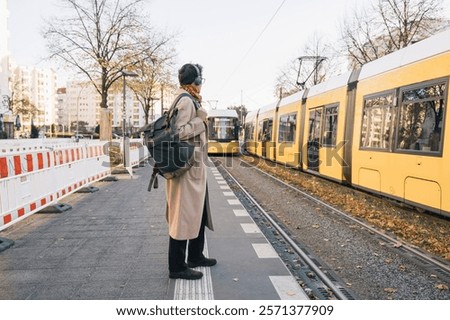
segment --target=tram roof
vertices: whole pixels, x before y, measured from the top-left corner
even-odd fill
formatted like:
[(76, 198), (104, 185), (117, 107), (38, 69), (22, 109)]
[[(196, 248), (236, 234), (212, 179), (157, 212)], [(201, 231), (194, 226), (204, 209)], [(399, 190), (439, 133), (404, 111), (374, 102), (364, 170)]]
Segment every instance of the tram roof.
[(237, 118), (238, 116), (236, 110), (232, 109), (214, 109), (208, 111), (208, 117), (232, 117)]
[(282, 99), (279, 105), (281, 107), (285, 105), (287, 105), (297, 101), (301, 101), (304, 94), (304, 90), (302, 90), (290, 95), (283, 98)]
[(397, 51), (363, 65), (359, 76), (357, 80), (363, 80), (372, 76), (380, 74), (418, 61), (424, 59), (449, 51), (450, 51), (450, 27), (449, 29)]
[(308, 97), (311, 97), (329, 91), (333, 90), (338, 88), (347, 86), (349, 78), (350, 78), (351, 72), (346, 72), (346, 73), (330, 78), (330, 79), (318, 84), (311, 87), (308, 93)]
[(258, 110), (251, 110), (253, 111), (249, 111), (245, 118), (245, 122), (247, 123), (248, 122), (252, 122), (256, 117), (258, 113)]
[(267, 105), (263, 106), (259, 109), (259, 114), (261, 114), (268, 111), (275, 110), (275, 108), (276, 108), (278, 104), (278, 100), (276, 101), (271, 103)]

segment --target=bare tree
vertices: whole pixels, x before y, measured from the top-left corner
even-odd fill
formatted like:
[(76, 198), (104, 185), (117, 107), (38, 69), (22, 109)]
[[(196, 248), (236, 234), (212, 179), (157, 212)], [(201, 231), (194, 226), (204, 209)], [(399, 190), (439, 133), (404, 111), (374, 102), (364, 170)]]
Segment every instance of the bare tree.
[(232, 110), (236, 110), (237, 114), (238, 114), (238, 118), (240, 122), (241, 126), (242, 125), (245, 123), (245, 119), (248, 113), (248, 111), (245, 105), (241, 105), (237, 106), (230, 106), (226, 109)]
[(152, 119), (155, 112), (154, 108), (156, 100), (163, 100), (163, 91), (175, 87), (175, 86), (171, 73), (174, 63), (175, 51), (168, 46), (159, 48), (156, 52), (152, 52), (150, 59), (144, 56), (150, 54), (144, 51), (142, 59), (134, 66), (134, 70), (141, 75), (139, 78), (135, 78), (128, 82), (128, 86), (132, 89), (135, 94), (136, 98), (140, 103), (143, 109), (145, 116), (145, 124), (148, 124), (150, 115)]
[[(168, 41), (168, 37), (160, 37), (150, 28), (147, 20), (144, 24), (142, 4), (145, 0), (61, 0), (68, 10), (68, 16), (55, 17), (47, 22), (47, 27), (44, 33), (50, 53), (51, 58), (55, 57), (62, 61), (68, 68), (75, 69), (88, 78), (101, 96), (101, 108), (105, 111), (108, 107), (108, 91), (115, 82), (123, 75), (123, 71), (134, 67), (142, 56), (142, 52), (149, 52), (148, 56)], [(108, 112), (101, 112), (101, 123), (110, 127), (100, 125), (100, 139), (109, 139), (111, 132)]]
[(368, 62), (376, 59), (428, 37), (442, 29), (448, 23), (441, 18), (442, 0), (379, 0), (372, 7), (361, 11), (355, 10), (351, 19), (347, 19), (343, 24), (341, 28), (342, 37), (346, 53), (349, 58), (351, 67), (356, 68)]

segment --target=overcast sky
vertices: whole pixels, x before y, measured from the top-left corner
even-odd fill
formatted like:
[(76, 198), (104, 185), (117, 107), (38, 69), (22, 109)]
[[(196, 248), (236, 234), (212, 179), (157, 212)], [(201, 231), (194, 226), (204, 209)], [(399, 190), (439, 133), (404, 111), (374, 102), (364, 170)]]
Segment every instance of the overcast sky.
[[(187, 62), (199, 63), (204, 66), (204, 76), (207, 80), (203, 88), (204, 101), (218, 101), (217, 108), (223, 108), (243, 102), (250, 110), (272, 102), (275, 80), (281, 68), (296, 57), (302, 55), (302, 50), (307, 39), (315, 32), (327, 37), (330, 42), (335, 42), (339, 36), (339, 26), (346, 15), (350, 15), (357, 4), (360, 8), (376, 0), (317, 0), (313, 1), (299, 0), (188, 0), (148, 0), (147, 11), (150, 15), (150, 24), (170, 33), (178, 33), (178, 62), (179, 66)], [(9, 0), (10, 52), (19, 65), (31, 65), (44, 66), (40, 61), (46, 54), (45, 44), (41, 34), (43, 26), (43, 18), (57, 15), (56, 4), (59, 0)], [(445, 0), (446, 12), (450, 18), (449, 0)]]

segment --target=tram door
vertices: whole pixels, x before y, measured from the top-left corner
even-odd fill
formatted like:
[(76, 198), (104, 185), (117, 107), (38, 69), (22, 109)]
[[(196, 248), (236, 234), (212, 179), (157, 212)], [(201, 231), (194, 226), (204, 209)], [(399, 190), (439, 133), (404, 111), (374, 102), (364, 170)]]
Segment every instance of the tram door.
[(309, 132), (307, 146), (307, 161), (308, 169), (319, 172), (319, 168), (320, 160), (319, 162), (320, 139), (321, 127), (323, 108), (318, 108), (320, 109), (315, 109), (310, 111), (309, 118)]
[(262, 125), (262, 136), (261, 140), (262, 144), (262, 157), (266, 157), (269, 155), (272, 138), (272, 135), (273, 119), (271, 118), (267, 119), (264, 119)]

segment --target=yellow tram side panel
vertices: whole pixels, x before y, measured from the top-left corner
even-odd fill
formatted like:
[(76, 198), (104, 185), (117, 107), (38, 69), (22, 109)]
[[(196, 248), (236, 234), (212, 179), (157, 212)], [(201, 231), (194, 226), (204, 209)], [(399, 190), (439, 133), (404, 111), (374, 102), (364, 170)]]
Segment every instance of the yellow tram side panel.
[[(276, 162), (276, 149), (277, 133), (275, 129), (277, 126), (277, 121), (276, 110), (275, 105), (272, 109), (258, 113), (257, 121), (256, 144), (256, 154), (260, 157), (268, 159)], [(271, 139), (267, 141), (264, 141), (264, 132), (262, 132), (262, 127), (260, 126), (261, 122), (268, 119), (272, 119)]]
[[(290, 167), (298, 167), (300, 158), (300, 153), (301, 149), (300, 144), (299, 133), (301, 129), (301, 111), (300, 113), (301, 105), (301, 99), (281, 107), (280, 107), (278, 111), (277, 118), (277, 125), (275, 129), (277, 131), (276, 148), (276, 161)], [(287, 114), (291, 114), (296, 112), (296, 128), (293, 142), (280, 142), (279, 139), (280, 121), (280, 117)]]
[(310, 129), (309, 116), (310, 109), (311, 110), (337, 103), (338, 105), (337, 133), (336, 140), (336, 145), (331, 147), (327, 146), (321, 146), (319, 150), (319, 164), (318, 175), (340, 182), (343, 182), (344, 150), (345, 121), (347, 106), (347, 87), (343, 86), (320, 94), (312, 97), (308, 97), (306, 101), (306, 111), (304, 125), (304, 136), (302, 157), (302, 166), (303, 170), (308, 170), (307, 152), (306, 147), (308, 139), (308, 134)]
[(231, 154), (229, 155), (235, 154), (239, 154), (240, 150), (239, 141), (222, 142), (214, 141), (209, 141), (208, 144), (208, 154)]
[[(450, 171), (445, 164), (450, 162), (450, 131), (444, 127), (450, 125), (450, 112), (445, 110), (443, 125), (443, 136), (442, 156), (432, 156), (424, 154), (409, 154), (384, 151), (360, 150), (362, 115), (365, 96), (427, 81), (448, 78), (450, 74), (450, 52), (446, 52), (360, 81), (358, 84), (355, 102), (355, 117), (352, 152), (352, 182), (355, 186), (388, 196), (398, 200), (407, 202), (429, 210), (450, 215)], [(448, 89), (445, 104), (445, 109), (450, 108)]]

